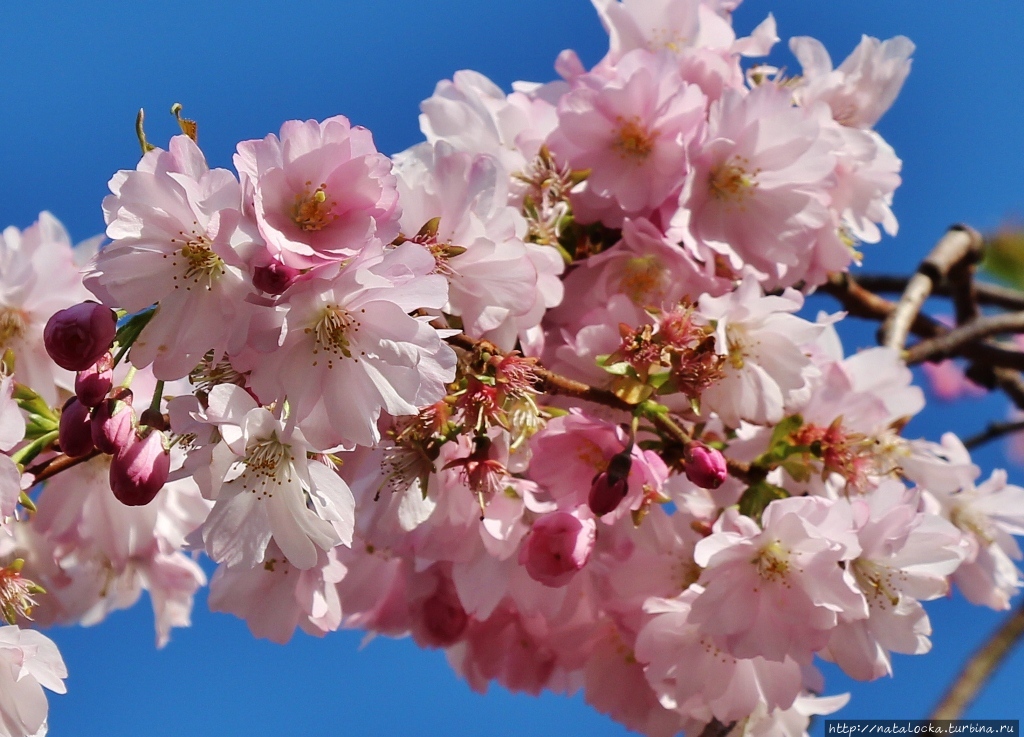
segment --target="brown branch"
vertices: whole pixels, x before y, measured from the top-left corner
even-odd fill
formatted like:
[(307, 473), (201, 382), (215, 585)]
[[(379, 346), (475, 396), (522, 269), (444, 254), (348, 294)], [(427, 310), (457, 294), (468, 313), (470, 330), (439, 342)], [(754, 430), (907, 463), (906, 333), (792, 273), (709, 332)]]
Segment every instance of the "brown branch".
[(1017, 432), (1024, 431), (1024, 420), (1017, 421), (995, 422), (990, 423), (983, 431), (967, 438), (962, 441), (964, 445), (967, 449), (972, 449), (991, 441)]
[(930, 718), (934, 720), (958, 719), (1013, 648), (1024, 636), (1024, 603), (1022, 603), (1012, 615), (1004, 621), (1000, 627), (972, 656), (964, 666), (933, 712)]
[[(930, 339), (919, 342), (906, 351), (905, 356), (907, 364), (914, 364), (926, 361), (937, 361), (957, 355), (964, 355), (964, 351), (985, 338), (1002, 333), (1015, 333), (1024, 332), (1024, 311), (987, 316), (976, 317), (962, 324), (961, 326)], [(1009, 349), (1004, 349), (1009, 356), (1014, 352)]]
[[(533, 370), (539, 381), (540, 389), (550, 394), (567, 396), (592, 402), (630, 413), (635, 410), (636, 406), (625, 402), (611, 391), (592, 386), (566, 377), (536, 365)], [(666, 414), (659, 412), (651, 412), (644, 415), (661, 434), (662, 438), (678, 445), (683, 452), (694, 438)], [(470, 352), (478, 353), (482, 351), (494, 356), (503, 356), (502, 352), (495, 346), (487, 341), (470, 338), (462, 332), (446, 339), (449, 344)], [(744, 462), (726, 459), (730, 475), (749, 484), (763, 478), (765, 473), (762, 469), (754, 468)], [(680, 458), (685, 454), (677, 453)]]
[(73, 458), (63, 454), (58, 455), (29, 467), (25, 469), (24, 473), (33, 475), (36, 483), (43, 481), (73, 467), (100, 455), (100, 451), (95, 449), (86, 455)]
[[(879, 339), (880, 344), (899, 350), (905, 346), (912, 325), (932, 291), (934, 285), (943, 281), (962, 264), (972, 264), (981, 256), (982, 238), (975, 230), (963, 225), (955, 225), (946, 232), (910, 279), (896, 307), (883, 322)], [(965, 298), (961, 285), (952, 292), (959, 304)]]
[[(975, 281), (974, 285), (977, 303), (1012, 310), (1024, 310), (1024, 291), (992, 283)], [(860, 285), (871, 292), (880, 293), (903, 293), (910, 278), (905, 276), (857, 273), (855, 278)], [(948, 280), (934, 285), (932, 292), (934, 296), (951, 297), (952, 293)]]

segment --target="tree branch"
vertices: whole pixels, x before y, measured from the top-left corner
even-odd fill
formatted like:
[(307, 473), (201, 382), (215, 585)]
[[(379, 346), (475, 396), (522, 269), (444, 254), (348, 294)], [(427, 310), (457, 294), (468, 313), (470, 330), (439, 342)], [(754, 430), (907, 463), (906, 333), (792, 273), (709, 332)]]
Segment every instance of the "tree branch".
[[(547, 393), (578, 398), (630, 413), (635, 410), (636, 406), (625, 402), (612, 392), (577, 381), (553, 372), (538, 365), (533, 368), (534, 374), (538, 377), (541, 389)], [(676, 444), (684, 451), (689, 444), (693, 442), (693, 437), (689, 433), (666, 414), (659, 412), (652, 412), (644, 415), (646, 419), (652, 423), (663, 439)], [(504, 355), (497, 347), (485, 340), (473, 339), (463, 333), (459, 333), (446, 339), (449, 344), (470, 352), (484, 351), (493, 356)], [(726, 459), (729, 474), (749, 484), (764, 478), (764, 472), (760, 469), (752, 468), (748, 463)]]
[[(926, 361), (937, 361), (957, 355), (964, 355), (966, 349), (988, 337), (1002, 333), (1015, 333), (1024, 332), (1024, 312), (1014, 312), (988, 316), (976, 317), (964, 323), (959, 327), (927, 340), (922, 341), (906, 350), (905, 359), (908, 364), (914, 364)], [(1003, 348), (1007, 355), (1012, 355), (1014, 351)]]
[[(980, 256), (983, 243), (979, 233), (966, 225), (955, 225), (948, 230), (921, 264), (916, 274), (911, 277), (896, 307), (883, 322), (879, 338), (880, 344), (899, 350), (903, 349), (914, 321), (932, 291), (934, 285), (943, 281), (959, 264), (976, 262)], [(954, 298), (963, 297), (961, 286), (953, 290)]]
[(972, 449), (998, 438), (1024, 430), (1024, 420), (1016, 421), (992, 422), (981, 432), (971, 436), (963, 440), (964, 446), (968, 449)]
[(1000, 627), (983, 646), (978, 649), (968, 661), (934, 710), (930, 718), (934, 720), (959, 719), (970, 703), (1024, 634), (1024, 601), (1017, 609)]
[[(1014, 288), (985, 282), (974, 283), (977, 304), (999, 307), (1010, 310), (1024, 310), (1024, 292)], [(856, 277), (857, 282), (867, 290), (877, 293), (903, 293), (910, 278), (904, 276), (858, 273)], [(933, 286), (932, 294), (936, 296), (948, 297), (952, 296), (951, 287), (947, 280)]]
[(25, 469), (24, 473), (33, 475), (35, 483), (43, 481), (73, 467), (89, 460), (101, 454), (99, 450), (95, 449), (84, 456), (73, 458), (63, 454), (58, 455), (29, 467)]

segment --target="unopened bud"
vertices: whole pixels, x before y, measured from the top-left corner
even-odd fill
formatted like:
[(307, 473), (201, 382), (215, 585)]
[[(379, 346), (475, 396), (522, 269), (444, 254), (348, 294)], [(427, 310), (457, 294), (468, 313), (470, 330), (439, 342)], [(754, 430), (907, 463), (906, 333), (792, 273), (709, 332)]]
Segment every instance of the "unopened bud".
[(132, 397), (131, 391), (122, 387), (115, 391), (114, 395), (100, 403), (94, 410), (91, 425), (92, 440), (96, 448), (106, 454), (116, 454), (134, 438), (136, 424), (134, 411), (131, 405)]
[(66, 455), (72, 458), (87, 456), (94, 448), (91, 430), (90, 408), (81, 403), (77, 398), (71, 398), (65, 404), (61, 413), (58, 429), (58, 438), (61, 450)]
[(300, 273), (299, 270), (276, 261), (272, 262), (266, 265), (258, 266), (253, 269), (252, 280), (256, 288), (268, 294), (279, 295), (286, 291)]
[(81, 371), (89, 368), (112, 346), (116, 333), (116, 315), (112, 310), (95, 302), (87, 301), (57, 312), (48, 320), (44, 329), (44, 344), (47, 352), (57, 365), (72, 371)]
[(129, 506), (141, 506), (150, 503), (165, 484), (169, 474), (170, 456), (165, 437), (160, 431), (152, 431), (143, 438), (134, 437), (111, 459), (110, 472), (110, 484), (116, 499)]
[(110, 391), (113, 385), (113, 355), (108, 351), (101, 356), (93, 365), (86, 369), (78, 372), (75, 382), (75, 393), (80, 402), (89, 407), (94, 407), (101, 403)]
[(578, 571), (586, 565), (594, 547), (596, 536), (596, 525), (592, 519), (582, 520), (569, 512), (557, 511), (545, 515), (536, 520), (520, 552), (519, 561), (533, 579), (549, 587), (560, 587), (566, 585)]
[(687, 446), (685, 457), (685, 474), (690, 481), (701, 488), (710, 489), (716, 489), (724, 482), (728, 474), (725, 457), (720, 451), (695, 441)]
[(613, 457), (609, 463), (607, 470), (598, 474), (593, 480), (588, 499), (588, 503), (592, 512), (599, 517), (614, 511), (624, 499), (628, 492), (628, 478), (631, 468), (632, 460), (630, 451), (623, 451)]

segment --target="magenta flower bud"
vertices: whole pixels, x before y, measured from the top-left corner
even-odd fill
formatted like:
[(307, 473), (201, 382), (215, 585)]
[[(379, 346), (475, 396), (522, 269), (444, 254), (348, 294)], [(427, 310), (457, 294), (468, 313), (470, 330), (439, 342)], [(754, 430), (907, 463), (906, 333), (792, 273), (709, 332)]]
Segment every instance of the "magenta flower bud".
[(252, 277), (253, 285), (258, 289), (268, 294), (280, 295), (289, 287), (301, 272), (297, 269), (275, 261), (266, 265), (254, 267)]
[(693, 442), (687, 447), (685, 458), (685, 472), (688, 479), (697, 486), (707, 489), (716, 489), (724, 482), (728, 475), (726, 461), (722, 453), (701, 443)]
[(632, 460), (630, 451), (623, 451), (612, 458), (606, 471), (600, 473), (593, 480), (588, 499), (588, 503), (592, 512), (599, 517), (608, 514), (616, 509), (628, 493), (628, 478), (631, 468)]
[(65, 403), (60, 416), (58, 431), (58, 440), (62, 452), (69, 457), (76, 458), (89, 454), (94, 448), (91, 431), (90, 409), (75, 398), (71, 398)]
[(142, 439), (135, 435), (111, 460), (109, 480), (115, 497), (124, 504), (130, 506), (142, 506), (151, 502), (167, 481), (169, 473), (170, 456), (165, 437), (162, 432), (152, 431)]
[(566, 585), (578, 571), (586, 565), (594, 547), (596, 535), (596, 526), (593, 520), (582, 520), (568, 512), (558, 511), (543, 516), (536, 520), (520, 552), (519, 561), (526, 569), (530, 577), (548, 587), (560, 587)]
[(94, 407), (102, 402), (113, 386), (113, 355), (108, 351), (99, 358), (93, 365), (77, 374), (75, 382), (75, 393), (80, 402), (89, 407)]
[(116, 334), (116, 315), (112, 310), (95, 302), (87, 301), (57, 312), (48, 320), (44, 329), (44, 344), (48, 354), (62, 368), (73, 371), (86, 370), (110, 349)]
[(116, 454), (134, 438), (136, 424), (134, 411), (131, 405), (132, 395), (129, 389), (119, 388), (113, 396), (101, 402), (94, 410), (91, 426), (92, 439), (96, 448), (106, 454)]

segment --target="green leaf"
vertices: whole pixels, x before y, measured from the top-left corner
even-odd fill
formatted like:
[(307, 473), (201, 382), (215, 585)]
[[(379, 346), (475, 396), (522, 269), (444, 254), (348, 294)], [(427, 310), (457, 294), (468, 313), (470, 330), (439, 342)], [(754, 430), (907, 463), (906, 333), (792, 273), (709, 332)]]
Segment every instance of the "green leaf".
[(751, 485), (740, 498), (739, 505), (740, 513), (759, 522), (764, 509), (774, 500), (787, 498), (789, 494), (782, 488), (761, 480)]

